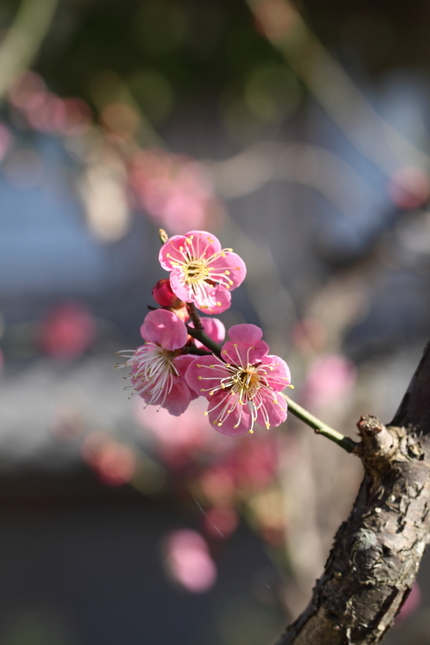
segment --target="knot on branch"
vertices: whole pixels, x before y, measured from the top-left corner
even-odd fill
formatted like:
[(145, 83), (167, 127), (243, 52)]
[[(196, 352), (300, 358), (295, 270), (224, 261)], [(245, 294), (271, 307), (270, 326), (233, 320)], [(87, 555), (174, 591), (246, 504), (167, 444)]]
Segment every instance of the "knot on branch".
[(371, 415), (363, 415), (357, 423), (358, 433), (361, 437), (361, 441), (357, 448), (356, 452), (361, 459), (365, 468), (370, 472), (382, 474), (390, 470), (393, 456), (397, 451), (399, 447), (399, 438), (397, 434), (389, 429), (377, 418)]

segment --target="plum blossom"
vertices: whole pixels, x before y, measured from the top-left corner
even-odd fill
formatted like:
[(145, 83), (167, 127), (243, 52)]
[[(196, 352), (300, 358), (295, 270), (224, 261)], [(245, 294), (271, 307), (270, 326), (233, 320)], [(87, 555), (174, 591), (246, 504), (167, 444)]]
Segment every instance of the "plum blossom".
[(131, 367), (130, 380), (134, 389), (144, 400), (149, 405), (156, 405), (166, 408), (171, 415), (180, 416), (187, 408), (191, 400), (197, 397), (187, 384), (184, 377), (185, 372), (193, 358), (189, 355), (181, 355), (181, 349), (187, 342), (188, 334), (184, 323), (172, 312), (160, 309), (148, 313), (140, 329), (142, 337), (147, 342), (135, 350), (123, 350), (120, 354), (127, 356), (131, 353), (125, 365)]
[(242, 259), (230, 249), (223, 249), (218, 239), (207, 232), (195, 230), (189, 232), (185, 235), (176, 235), (170, 238), (161, 248), (159, 258), (161, 265), (165, 270), (170, 271), (170, 282), (173, 292), (182, 300), (186, 302), (193, 302), (200, 309), (210, 314), (220, 313), (229, 308), (231, 299), (230, 291), (240, 285), (246, 276), (246, 266)]
[(179, 529), (167, 535), (164, 542), (165, 560), (165, 566), (167, 571), (174, 580), (191, 592), (198, 593), (203, 593), (213, 586), (217, 577), (217, 571), (215, 563), (210, 555), (208, 546), (204, 538), (198, 532), (188, 529)]
[(241, 324), (230, 327), (229, 334), (230, 340), (224, 344), (221, 355), (224, 360), (214, 356), (204, 356), (194, 360), (190, 365), (186, 373), (187, 383), (197, 392), (208, 399), (209, 405), (206, 415), (219, 432), (230, 435), (237, 435), (248, 431), (253, 432), (255, 422), (266, 427), (277, 426), (285, 420), (287, 415), (287, 403), (279, 393), (290, 384), (290, 372), (287, 364), (279, 357), (268, 354), (269, 347), (262, 339), (262, 330), (253, 324)]

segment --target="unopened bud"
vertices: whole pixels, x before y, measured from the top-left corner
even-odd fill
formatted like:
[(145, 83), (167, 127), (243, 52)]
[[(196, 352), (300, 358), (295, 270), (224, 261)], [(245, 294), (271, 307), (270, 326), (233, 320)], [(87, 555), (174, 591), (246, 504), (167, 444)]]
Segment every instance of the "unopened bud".
[(169, 238), (167, 232), (163, 229), (160, 228), (159, 231), (159, 238), (162, 244), (165, 244), (168, 240)]
[(152, 291), (153, 298), (157, 303), (163, 307), (167, 307), (178, 306), (181, 302), (179, 298), (174, 294), (171, 288), (169, 279), (162, 279), (157, 282)]

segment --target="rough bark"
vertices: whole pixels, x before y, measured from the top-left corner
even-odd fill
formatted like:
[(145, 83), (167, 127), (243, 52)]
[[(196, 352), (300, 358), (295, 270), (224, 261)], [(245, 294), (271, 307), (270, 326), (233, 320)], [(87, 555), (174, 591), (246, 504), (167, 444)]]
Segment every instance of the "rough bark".
[(278, 640), (276, 645), (372, 645), (381, 641), (407, 597), (415, 580), (425, 547), (430, 537), (430, 349), (429, 343), (392, 423), (386, 427), (374, 417), (363, 416), (358, 423), (361, 440), (357, 452), (365, 470), (364, 478), (349, 518), (339, 528), (322, 576), (316, 583), (311, 601), (303, 613)]

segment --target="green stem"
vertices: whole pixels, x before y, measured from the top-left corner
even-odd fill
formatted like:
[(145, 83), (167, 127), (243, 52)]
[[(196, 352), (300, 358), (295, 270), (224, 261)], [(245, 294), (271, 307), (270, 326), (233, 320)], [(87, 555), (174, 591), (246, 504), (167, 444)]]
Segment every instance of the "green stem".
[(296, 403), (285, 394), (281, 393), (288, 405), (289, 410), (298, 418), (308, 425), (313, 428), (316, 434), (321, 434), (335, 443), (350, 453), (354, 452), (358, 445), (359, 444), (348, 437), (346, 437), (334, 429), (327, 425)]

